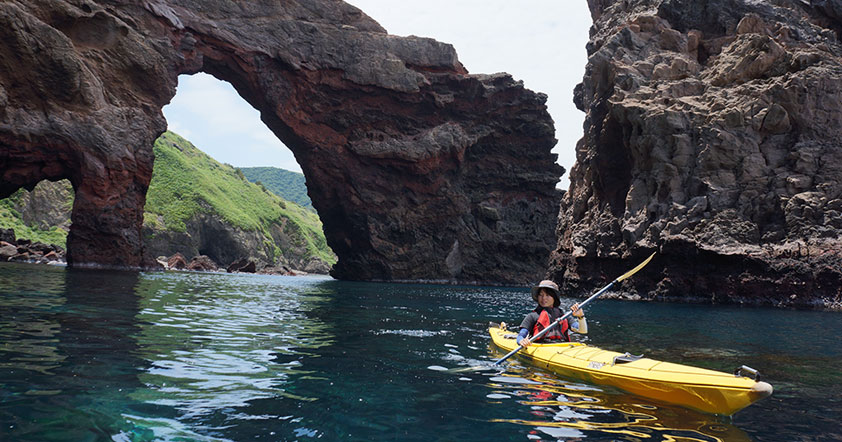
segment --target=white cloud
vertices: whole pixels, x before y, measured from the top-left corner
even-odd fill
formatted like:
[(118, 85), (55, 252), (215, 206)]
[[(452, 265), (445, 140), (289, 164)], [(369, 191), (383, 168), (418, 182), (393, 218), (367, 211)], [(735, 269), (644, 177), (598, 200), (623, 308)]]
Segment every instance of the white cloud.
[(247, 133), (258, 127), (265, 126), (259, 119), (259, 113), (240, 97), (229, 83), (220, 81), (209, 75), (203, 74), (198, 74), (193, 76), (180, 78), (176, 100), (180, 100), (185, 110), (190, 112), (207, 123), (205, 130), (215, 132), (236, 132)]
[(272, 166), (300, 172), (300, 167), (289, 150), (261, 121), (258, 112), (239, 96), (230, 84), (216, 79), (209, 75), (200, 73), (192, 76), (180, 76), (177, 93), (171, 103), (163, 109), (170, 129), (186, 138), (199, 148), (218, 161), (240, 167), (263, 166)]

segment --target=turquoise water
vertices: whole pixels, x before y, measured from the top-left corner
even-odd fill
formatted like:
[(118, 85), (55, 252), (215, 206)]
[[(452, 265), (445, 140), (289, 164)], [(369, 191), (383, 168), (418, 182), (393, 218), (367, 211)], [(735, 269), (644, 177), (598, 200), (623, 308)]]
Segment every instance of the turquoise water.
[(513, 360), (506, 370), (456, 373), (431, 370), (428, 366), (465, 367), (495, 360), (502, 353), (492, 347), (485, 330), (489, 321), (519, 322), (532, 303), (525, 289), (339, 282), (328, 278), (186, 273), (143, 273), (72, 270), (56, 267), (0, 263), (0, 441), (37, 441), (454, 440), (578, 440), (823, 441), (842, 440), (842, 314), (700, 305), (652, 304), (599, 300), (587, 309), (591, 332), (587, 342), (605, 348), (729, 372), (743, 364), (756, 368), (775, 388), (774, 395), (743, 410), (730, 420), (654, 402), (610, 388), (583, 384)]

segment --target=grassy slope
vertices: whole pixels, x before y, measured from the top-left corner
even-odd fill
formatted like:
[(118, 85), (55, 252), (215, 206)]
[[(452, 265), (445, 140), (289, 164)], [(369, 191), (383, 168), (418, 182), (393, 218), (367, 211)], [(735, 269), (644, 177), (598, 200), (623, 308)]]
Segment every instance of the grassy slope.
[[(217, 213), (228, 223), (244, 230), (261, 231), (270, 242), (269, 226), (287, 218), (290, 223), (287, 228), (293, 227), (302, 232), (309, 252), (330, 264), (335, 263), (335, 257), (325, 241), (321, 223), (317, 215), (295, 204), (290, 203), (246, 180), (240, 171), (231, 166), (221, 164), (199, 150), (186, 140), (171, 132), (166, 132), (156, 141), (154, 146), (156, 158), (152, 182), (147, 198), (144, 222), (158, 227), (158, 216), (162, 219), (167, 230), (185, 231), (185, 222), (196, 213), (213, 211)], [(281, 251), (275, 246), (275, 258), (280, 256)]]
[[(291, 204), (245, 179), (241, 172), (230, 166), (221, 164), (199, 150), (185, 139), (171, 132), (166, 132), (156, 142), (154, 147), (156, 159), (144, 214), (144, 223), (156, 229), (185, 230), (185, 222), (196, 213), (212, 211), (217, 213), (229, 223), (244, 230), (260, 230), (270, 243), (268, 226), (288, 218), (287, 232), (291, 227), (304, 233), (303, 237), (310, 253), (333, 265), (337, 261), (325, 240), (321, 223), (317, 215), (295, 204)], [(24, 192), (22, 189), (8, 198), (0, 200), (0, 228), (14, 229), (16, 237), (65, 247), (67, 231), (54, 227), (48, 231), (25, 225), (16, 209)], [(275, 246), (275, 259), (282, 252)], [(71, 198), (66, 204), (68, 212), (72, 206)]]
[(245, 167), (240, 169), (248, 180), (253, 183), (261, 183), (270, 191), (286, 200), (291, 201), (304, 207), (311, 211), (315, 211), (306, 190), (305, 178), (303, 174), (273, 167)]
[[(55, 245), (65, 248), (66, 246), (67, 231), (61, 228), (54, 226), (47, 230), (42, 229), (36, 226), (30, 226), (25, 224), (20, 213), (17, 209), (20, 205), (26, 191), (24, 189), (20, 189), (6, 199), (0, 199), (0, 228), (7, 229), (13, 229), (17, 239), (28, 239), (34, 242), (38, 242)], [(68, 201), (62, 203), (68, 212), (72, 210), (73, 198)], [(55, 184), (70, 186), (69, 181), (65, 181)]]

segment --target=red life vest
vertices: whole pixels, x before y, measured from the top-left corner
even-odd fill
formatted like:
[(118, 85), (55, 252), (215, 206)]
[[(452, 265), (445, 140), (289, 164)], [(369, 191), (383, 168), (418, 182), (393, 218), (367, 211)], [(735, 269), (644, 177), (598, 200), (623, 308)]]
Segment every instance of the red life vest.
[[(564, 319), (560, 324), (556, 326), (535, 342), (552, 341), (563, 341), (570, 342), (569, 332), (568, 334), (569, 325), (567, 319)], [(535, 336), (549, 326), (553, 321), (550, 317), (547, 309), (539, 308), (534, 311), (539, 312), (538, 320), (535, 325), (532, 332), (532, 336)], [(553, 308), (554, 318), (558, 318), (561, 314), (560, 310), (556, 308)]]

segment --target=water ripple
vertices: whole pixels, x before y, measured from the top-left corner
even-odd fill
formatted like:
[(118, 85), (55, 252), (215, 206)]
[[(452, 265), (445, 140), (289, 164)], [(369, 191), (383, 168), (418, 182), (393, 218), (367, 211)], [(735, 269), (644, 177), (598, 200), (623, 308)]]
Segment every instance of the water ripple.
[(87, 272), (0, 263), (0, 439), (21, 442), (51, 440), (190, 441), (269, 440), (550, 440), (554, 439), (731, 441), (754, 440), (839, 440), (840, 389), (840, 320), (824, 313), (737, 309), (718, 306), (682, 306), (605, 301), (594, 305), (587, 313), (594, 316), (591, 338), (597, 345), (720, 369), (746, 363), (760, 369), (776, 388), (775, 395), (739, 413), (736, 425), (712, 416), (648, 401), (613, 389), (576, 382), (511, 357), (502, 368), (491, 364), (503, 354), (488, 343), (487, 321), (518, 321), (533, 303), (526, 289), (338, 282), (325, 278), (183, 273)]

